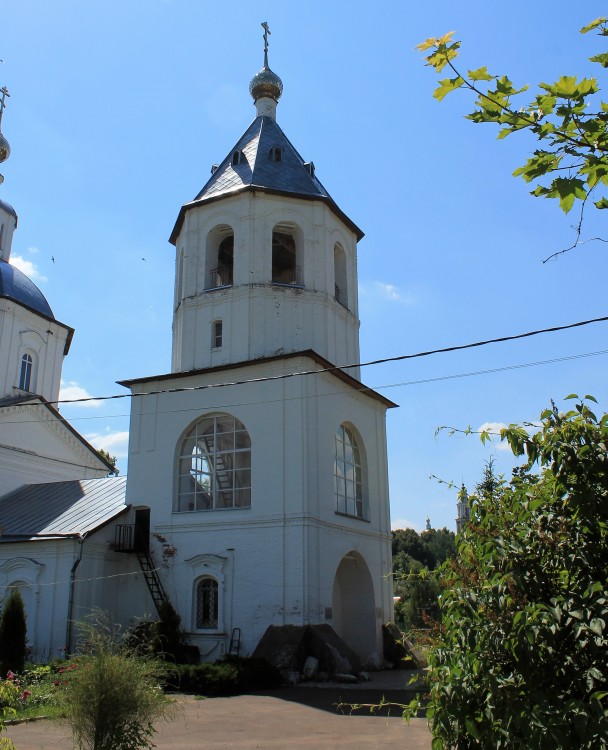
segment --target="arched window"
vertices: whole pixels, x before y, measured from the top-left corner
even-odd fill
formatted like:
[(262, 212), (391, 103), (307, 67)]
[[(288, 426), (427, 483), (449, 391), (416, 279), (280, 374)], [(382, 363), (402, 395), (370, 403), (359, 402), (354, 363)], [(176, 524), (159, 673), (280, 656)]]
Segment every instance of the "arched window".
[(347, 284), (346, 261), (346, 255), (341, 245), (336, 243), (334, 247), (334, 268), (335, 300), (348, 309), (348, 291)]
[(233, 281), (234, 253), (234, 235), (229, 227), (218, 227), (210, 233), (207, 240), (205, 289), (214, 289), (232, 285)]
[(282, 149), (279, 147), (272, 147), (270, 150), (269, 156), (271, 161), (280, 162), (282, 161)]
[(177, 500), (175, 508), (177, 512), (251, 507), (251, 441), (243, 423), (228, 414), (220, 414), (200, 419), (188, 432), (181, 445), (178, 462), (178, 479)]
[(217, 349), (222, 347), (223, 343), (223, 320), (217, 320), (212, 323), (212, 348)]
[(244, 161), (244, 156), (241, 151), (236, 150), (233, 154), (232, 159), (232, 165), (234, 166), (239, 164)]
[(337, 512), (356, 517), (364, 517), (363, 488), (363, 476), (361, 453), (357, 440), (352, 431), (346, 425), (341, 425), (336, 433), (335, 440), (334, 482), (337, 507)]
[(26, 353), (22, 356), (19, 383), (19, 390), (28, 391), (30, 390), (32, 375), (33, 360), (31, 354)]
[(297, 251), (296, 234), (293, 228), (288, 225), (278, 225), (273, 229), (272, 240), (272, 283), (288, 285), (301, 285), (300, 279), (301, 273), (297, 263), (298, 255)]
[(198, 630), (213, 629), (217, 629), (218, 625), (219, 601), (219, 591), (218, 582), (214, 579), (209, 577), (205, 577), (196, 582), (195, 599), (195, 628)]

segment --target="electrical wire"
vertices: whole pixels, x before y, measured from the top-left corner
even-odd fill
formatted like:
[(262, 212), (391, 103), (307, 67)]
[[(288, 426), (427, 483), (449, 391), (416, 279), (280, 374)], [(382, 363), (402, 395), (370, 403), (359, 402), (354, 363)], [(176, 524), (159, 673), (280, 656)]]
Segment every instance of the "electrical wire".
[[(595, 323), (608, 321), (608, 316), (596, 318), (569, 324), (530, 331), (523, 333), (483, 340), (466, 344), (452, 346), (373, 360), (362, 363), (355, 363), (344, 365), (261, 377), (234, 381), (156, 390), (139, 394), (129, 393), (51, 401), (46, 403), (51, 405), (64, 404), (72, 404), (95, 401), (104, 401), (158, 395), (169, 393), (187, 392), (281, 380), (296, 377), (315, 375), (371, 366), (392, 362), (402, 361), (485, 346), (492, 344), (512, 341), (548, 333), (557, 332), (589, 325)], [(17, 404), (0, 404), (0, 408), (8, 408)], [(247, 365), (255, 365), (257, 361), (253, 360)], [(371, 390), (368, 386), (360, 390)], [(175, 373), (176, 377), (184, 373)]]
[[(406, 387), (449, 380), (465, 378), (514, 370), (546, 365), (604, 355), (608, 354), (608, 350), (599, 350), (599, 351), (583, 353), (526, 363), (522, 363), (487, 369), (446, 375), (407, 381), (370, 386), (362, 386), (354, 390), (359, 392), (374, 391), (382, 391), (394, 388)], [(301, 401), (314, 398), (324, 398), (339, 395), (342, 391), (329, 391), (321, 394), (311, 394), (288, 396), (278, 398), (250, 401), (228, 402), (214, 405), (214, 408), (227, 409), (238, 406), (262, 405), (280, 402)], [(92, 417), (70, 417), (69, 422), (73, 422), (94, 419), (129, 418), (129, 413), (110, 415), (100, 415)], [(29, 420), (3, 420), (2, 424), (17, 424), (40, 423), (54, 420), (54, 418)], [(163, 409), (158, 411), (159, 415), (192, 412), (192, 406), (181, 409)], [(29, 404), (21, 404), (25, 406)]]

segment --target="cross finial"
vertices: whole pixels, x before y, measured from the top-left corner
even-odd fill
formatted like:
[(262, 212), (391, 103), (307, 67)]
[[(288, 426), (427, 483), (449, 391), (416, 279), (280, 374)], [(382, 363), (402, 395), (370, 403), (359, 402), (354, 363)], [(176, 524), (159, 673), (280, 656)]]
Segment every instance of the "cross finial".
[(6, 86), (5, 86), (0, 89), (0, 94), (2, 94), (2, 97), (0, 101), (0, 124), (1, 124), (3, 112), (6, 105), (5, 101), (6, 97), (11, 97)]
[(264, 67), (268, 68), (268, 37), (271, 33), (267, 22), (262, 22), (261, 25), (264, 29), (264, 35), (263, 33), (264, 43)]

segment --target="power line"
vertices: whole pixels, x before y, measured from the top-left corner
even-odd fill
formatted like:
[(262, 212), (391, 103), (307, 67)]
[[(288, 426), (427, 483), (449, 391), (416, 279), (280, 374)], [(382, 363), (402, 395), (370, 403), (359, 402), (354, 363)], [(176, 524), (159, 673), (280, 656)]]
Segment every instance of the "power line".
[[(405, 354), (373, 360), (362, 363), (355, 363), (312, 370), (308, 370), (234, 381), (156, 390), (140, 394), (128, 393), (105, 396), (93, 396), (74, 399), (62, 399), (45, 403), (52, 405), (63, 404), (71, 404), (95, 401), (104, 401), (183, 392), (188, 392), (256, 383), (283, 380), (289, 378), (335, 372), (393, 362), (402, 361), (485, 346), (492, 344), (517, 340), (547, 333), (552, 333), (584, 326), (595, 323), (608, 321), (608, 316), (604, 316), (574, 323), (535, 330), (523, 333), (483, 340), (475, 342), (424, 351), (411, 354)], [(15, 404), (0, 404), (0, 408), (8, 408)], [(373, 390), (369, 387), (363, 386), (360, 390)], [(257, 361), (253, 360), (248, 365), (255, 365)], [(176, 377), (184, 373), (175, 373)]]
[[(133, 398), (147, 396), (156, 396), (166, 393), (179, 393), (255, 383), (261, 383), (308, 375), (317, 375), (328, 372), (336, 372), (356, 368), (396, 362), (452, 352), (527, 338), (545, 333), (552, 333), (608, 321), (608, 316), (561, 325), (490, 339), (486, 339), (467, 344), (461, 344), (410, 354), (405, 354), (348, 365), (335, 365), (315, 370), (307, 370), (232, 381), (225, 383), (209, 383), (205, 385), (185, 386), (178, 388), (165, 388), (143, 393), (121, 393), (110, 396), (89, 396), (71, 399), (61, 399), (45, 402), (50, 405), (65, 404), (75, 404), (96, 401), (109, 401), (126, 398)], [(509, 366), (470, 374), (482, 374), (520, 367), (531, 367), (537, 364), (544, 364), (600, 354), (605, 352), (594, 352), (589, 354), (575, 355), (543, 362)], [(390, 385), (372, 387), (363, 385), (358, 391), (369, 391), (377, 389), (394, 387)], [(393, 385), (411, 385), (426, 382), (432, 382), (435, 378), (431, 378), (427, 381), (423, 380)], [(24, 404), (0, 404), (0, 409), (15, 406), (28, 406)], [(437, 378), (439, 380), (469, 376), (462, 374)], [(251, 360), (251, 365), (255, 364), (256, 360)], [(176, 376), (183, 373), (175, 373)]]
[[(381, 391), (393, 388), (405, 387), (449, 380), (458, 379), (546, 365), (604, 355), (608, 354), (608, 349), (592, 352), (582, 353), (526, 363), (521, 363), (480, 370), (419, 379), (371, 386), (362, 386), (355, 390), (359, 392), (374, 391)], [(339, 395), (341, 391), (330, 391), (320, 394), (298, 395), (269, 399), (218, 404), (214, 407), (227, 409), (237, 406), (267, 404), (316, 398), (325, 398)], [(103, 414), (92, 417), (70, 417), (70, 422), (95, 419), (128, 418), (128, 413), (121, 414)], [(55, 421), (53, 417), (46, 419), (36, 419), (3, 420), (2, 424), (24, 424)], [(158, 414), (174, 414), (192, 412), (192, 406), (181, 409), (173, 409), (161, 410)]]

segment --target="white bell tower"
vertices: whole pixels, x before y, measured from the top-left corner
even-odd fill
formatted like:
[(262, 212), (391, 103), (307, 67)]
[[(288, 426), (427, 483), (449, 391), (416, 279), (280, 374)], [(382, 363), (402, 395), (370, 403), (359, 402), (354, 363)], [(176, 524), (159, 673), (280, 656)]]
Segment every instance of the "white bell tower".
[[(249, 87), (258, 115), (220, 164), (212, 167), (212, 176), (193, 201), (182, 207), (170, 240), (176, 247), (176, 275), (173, 328), (172, 372), (183, 372), (311, 349), (333, 363), (343, 365), (359, 362), (359, 326), (357, 292), (357, 242), (364, 234), (337, 206), (315, 174), (314, 164), (303, 160), (276, 122), (276, 107), (284, 86), (278, 76), (268, 67), (266, 50), (264, 66), (253, 78)], [(349, 371), (357, 378), (358, 367)]]
[(363, 233), (339, 208), (317, 177), (313, 162), (305, 162), (275, 121), (283, 84), (268, 66), (266, 43), (263, 66), (249, 84), (257, 115), (193, 201), (182, 206), (170, 240), (177, 248), (171, 372), (122, 382), (137, 397), (132, 400), (127, 503), (149, 509), (151, 534), (167, 539), (177, 549), (169, 571), (159, 570), (165, 589), (178, 610), (189, 639), (209, 659), (217, 659), (230, 647), (231, 635), (241, 633), (241, 654), (252, 653), (269, 625), (330, 625), (365, 663), (382, 658), (382, 624), (392, 618), (391, 543), (385, 426), (386, 410), (396, 404), (359, 382), (359, 325), (357, 291), (357, 243)]

